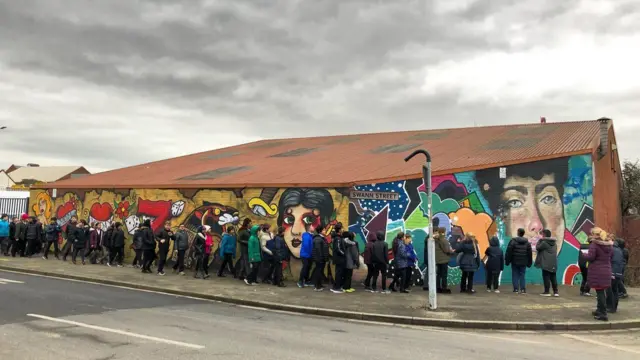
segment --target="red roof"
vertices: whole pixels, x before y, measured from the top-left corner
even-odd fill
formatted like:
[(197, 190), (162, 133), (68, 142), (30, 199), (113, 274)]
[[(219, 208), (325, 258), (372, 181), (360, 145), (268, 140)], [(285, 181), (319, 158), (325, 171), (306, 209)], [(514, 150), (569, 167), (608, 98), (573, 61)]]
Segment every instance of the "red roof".
[(600, 124), (597, 120), (589, 121), (497, 126), (336, 136), (266, 140), (184, 156), (42, 185), (43, 188), (221, 188), (305, 186), (310, 187), (340, 187), (421, 177), (422, 155), (405, 164), (404, 158), (416, 149), (426, 149), (432, 154), (432, 175), (437, 175), (589, 153), (599, 145)]

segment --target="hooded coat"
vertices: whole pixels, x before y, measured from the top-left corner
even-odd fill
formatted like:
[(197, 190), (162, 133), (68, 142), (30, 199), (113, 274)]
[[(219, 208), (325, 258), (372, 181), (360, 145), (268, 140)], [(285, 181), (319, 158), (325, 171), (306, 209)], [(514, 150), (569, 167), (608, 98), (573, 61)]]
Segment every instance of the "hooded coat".
[(203, 233), (204, 229), (199, 229), (199, 230), (194, 238), (193, 243), (193, 249), (194, 255), (198, 256), (203, 255), (205, 251), (206, 241), (206, 235)]
[(181, 251), (186, 251), (189, 247), (189, 238), (187, 232), (184, 230), (179, 230), (173, 235), (175, 236), (174, 245), (174, 250)]
[(73, 245), (75, 250), (76, 249), (83, 249), (85, 248), (88, 241), (89, 235), (89, 228), (79, 224), (79, 225), (73, 228), (74, 236)]
[(340, 233), (332, 232), (332, 247), (333, 263), (336, 265), (344, 265), (346, 262), (346, 245)]
[(0, 220), (0, 237), (9, 237), (9, 223), (7, 220), (1, 219)]
[(536, 248), (537, 254), (535, 262), (535, 266), (545, 271), (554, 273), (558, 270), (557, 251), (557, 244), (555, 238), (542, 238), (536, 243)]
[(222, 258), (226, 254), (231, 254), (235, 259), (236, 253), (236, 236), (232, 234), (228, 233), (224, 233), (222, 237), (220, 247), (220, 255)]
[(530, 243), (527, 238), (521, 237), (514, 237), (510, 242), (507, 248), (505, 258), (505, 265), (522, 266), (531, 267), (533, 260), (533, 254), (532, 247)]
[(302, 235), (300, 253), (300, 257), (303, 259), (309, 259), (312, 257), (313, 241), (313, 236), (312, 234), (308, 232), (304, 232)]
[(317, 264), (323, 264), (329, 262), (329, 247), (327, 242), (324, 237), (320, 234), (315, 234), (313, 238), (312, 257), (313, 261)]
[(273, 238), (271, 234), (268, 230), (268, 229), (264, 231), (262, 230), (258, 231), (258, 236), (260, 240), (260, 244), (261, 250), (263, 254), (264, 260), (272, 260), (273, 253), (272, 252), (267, 246), (268, 242), (273, 240)]
[(611, 262), (613, 255), (613, 241), (596, 239), (591, 242), (588, 253), (585, 256), (585, 260), (589, 262), (587, 281), (592, 288), (596, 290), (601, 290), (609, 288), (611, 285), (611, 279), (612, 271)]
[(262, 254), (260, 241), (258, 233), (259, 225), (253, 225), (250, 230), (250, 236), (248, 242), (248, 252), (249, 262), (254, 263), (262, 261)]
[[(358, 269), (360, 264), (360, 260), (359, 251), (357, 243), (348, 238), (341, 239), (345, 246), (345, 265), (346, 269)], [(382, 234), (382, 238), (384, 242), (384, 234)]]
[(403, 241), (399, 241), (398, 243), (397, 250), (394, 256), (395, 264), (396, 269), (404, 269), (408, 267), (409, 265), (409, 255), (408, 250), (406, 245)]
[(384, 232), (381, 237), (376, 235), (376, 241), (372, 245), (371, 259), (371, 263), (377, 265), (387, 265), (389, 260), (388, 257), (388, 246), (384, 238)]
[(57, 242), (59, 238), (59, 236), (62, 230), (61, 230), (60, 226), (56, 223), (57, 224), (50, 224), (46, 226), (45, 231), (45, 238), (47, 242)]
[(480, 265), (480, 260), (478, 252), (478, 248), (474, 241), (470, 239), (466, 239), (460, 243), (455, 252), (462, 254), (459, 258), (459, 264), (460, 270), (468, 272), (474, 272), (478, 270)]
[(274, 261), (279, 262), (285, 261), (289, 259), (289, 251), (285, 241), (283, 235), (275, 235), (272, 240), (267, 241), (267, 248), (273, 253), (272, 257)]
[(622, 249), (620, 247), (619, 242), (615, 241), (613, 245), (613, 252), (611, 264), (612, 270), (612, 275), (618, 279), (622, 279), (624, 275), (624, 271), (626, 263)]
[(134, 231), (132, 245), (135, 250), (143, 250), (144, 248), (144, 234), (141, 227), (139, 227)]
[[(444, 235), (438, 234), (434, 234), (435, 248), (435, 258), (436, 264), (445, 264), (449, 263), (453, 251), (451, 247), (449, 242)], [(428, 261), (425, 257), (425, 262)]]
[(117, 227), (119, 228), (114, 228), (112, 233), (111, 236), (111, 246), (115, 247), (116, 248), (121, 248), (125, 246), (125, 235), (123, 229), (122, 231), (122, 227)]
[(499, 239), (495, 236), (490, 239), (489, 243), (489, 247), (485, 251), (485, 256), (487, 257), (486, 264), (486, 270), (493, 272), (499, 272), (504, 270), (504, 256), (502, 251), (500, 247)]
[(373, 246), (377, 239), (376, 233), (370, 232), (367, 235), (367, 242), (365, 246), (365, 250), (363, 254), (363, 258), (365, 265), (370, 265), (372, 264), (372, 260)]
[(156, 245), (155, 236), (151, 228), (151, 224), (150, 220), (146, 220), (140, 230), (141, 232), (141, 236), (143, 241), (142, 246), (142, 250), (156, 250)]

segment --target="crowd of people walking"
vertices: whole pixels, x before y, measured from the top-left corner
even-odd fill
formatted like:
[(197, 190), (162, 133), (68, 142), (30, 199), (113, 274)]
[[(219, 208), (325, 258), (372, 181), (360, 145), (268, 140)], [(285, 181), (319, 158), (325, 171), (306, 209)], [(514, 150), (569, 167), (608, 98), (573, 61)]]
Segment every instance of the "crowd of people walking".
[[(545, 291), (539, 295), (559, 297), (557, 278), (558, 262), (558, 245), (548, 229), (542, 230), (534, 248), (521, 228), (503, 252), (498, 237), (492, 237), (484, 254), (480, 253), (478, 242), (474, 234), (455, 231), (450, 235), (434, 220), (435, 229), (433, 238), (435, 247), (436, 291), (442, 294), (451, 294), (448, 284), (449, 263), (454, 259), (461, 271), (460, 293), (474, 294), (474, 275), (483, 265), (486, 276), (486, 291), (499, 293), (500, 278), (505, 266), (511, 266), (513, 294), (527, 294), (525, 277), (528, 269), (534, 266), (541, 271)], [(79, 256), (82, 266), (88, 261), (93, 264), (122, 267), (125, 253), (125, 234), (121, 223), (117, 222), (103, 230), (101, 223), (90, 224), (73, 216), (63, 232), (54, 217), (45, 227), (34, 218), (24, 215), (11, 221), (3, 214), (0, 220), (0, 251), (6, 256), (30, 257), (41, 252), (46, 261), (52, 248), (55, 258), (66, 261), (70, 254), (72, 263), (77, 264)], [(225, 277), (225, 271), (251, 286), (258, 285), (259, 269), (266, 268), (261, 281), (283, 288), (283, 263), (290, 260), (290, 254), (284, 238), (285, 228), (280, 226), (273, 232), (269, 224), (253, 224), (250, 218), (245, 218), (238, 230), (229, 224), (220, 238), (218, 257), (223, 261), (216, 276)], [(152, 264), (157, 264), (156, 274), (165, 276), (165, 266), (170, 255), (175, 259), (174, 272), (185, 276), (185, 262), (188, 251), (195, 263), (194, 278), (209, 279), (209, 265), (214, 249), (214, 234), (209, 226), (205, 225), (198, 228), (192, 241), (183, 224), (174, 232), (169, 221), (157, 232), (152, 231), (150, 220), (145, 220), (134, 232), (132, 245), (135, 255), (132, 265), (145, 273), (153, 273)], [(324, 226), (308, 224), (301, 238), (300, 256), (302, 264), (297, 283), (300, 288), (311, 287), (318, 292), (324, 290), (325, 270), (332, 263), (336, 270), (330, 291), (337, 294), (354, 292), (352, 281), (353, 271), (361, 267), (361, 256), (354, 232), (343, 231), (342, 223), (335, 225), (330, 236), (324, 236)], [(623, 280), (629, 253), (623, 240), (595, 226), (591, 231), (588, 241), (581, 246), (578, 262), (583, 278), (580, 290), (581, 296), (591, 296), (591, 289), (596, 291), (597, 305), (593, 315), (596, 320), (608, 320), (608, 314), (617, 312), (619, 299), (628, 297)], [(384, 232), (370, 233), (367, 237), (362, 260), (368, 271), (364, 283), (365, 291), (378, 292), (378, 279), (381, 293), (399, 292), (408, 293), (412, 288), (414, 270), (419, 265), (411, 234), (401, 232), (396, 235), (389, 250)], [(64, 232), (65, 246), (59, 250), (59, 238)], [(424, 290), (429, 290), (426, 268), (424, 273)], [(240, 251), (240, 259), (234, 264), (237, 247)], [(424, 257), (428, 257), (426, 239)], [(392, 282), (387, 286), (389, 273)]]

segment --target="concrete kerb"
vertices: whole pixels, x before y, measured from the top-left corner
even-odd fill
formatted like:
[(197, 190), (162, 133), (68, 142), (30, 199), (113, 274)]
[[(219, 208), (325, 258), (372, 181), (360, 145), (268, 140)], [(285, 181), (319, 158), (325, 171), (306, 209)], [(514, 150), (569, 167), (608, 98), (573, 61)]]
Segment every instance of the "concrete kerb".
[(0, 270), (6, 270), (12, 272), (46, 276), (55, 278), (75, 280), (98, 284), (117, 286), (127, 288), (157, 292), (171, 295), (182, 296), (231, 304), (245, 306), (296, 313), (321, 316), (402, 325), (411, 325), (429, 327), (465, 329), (509, 330), (532, 331), (584, 331), (617, 330), (640, 328), (640, 318), (636, 319), (607, 322), (557, 322), (553, 323), (533, 322), (479, 321), (473, 320), (439, 319), (367, 313), (308, 307), (217, 295), (213, 295), (140, 284), (123, 282), (106, 279), (99, 279), (71, 274), (63, 274), (40, 270), (15, 268), (8, 266), (0, 265)]

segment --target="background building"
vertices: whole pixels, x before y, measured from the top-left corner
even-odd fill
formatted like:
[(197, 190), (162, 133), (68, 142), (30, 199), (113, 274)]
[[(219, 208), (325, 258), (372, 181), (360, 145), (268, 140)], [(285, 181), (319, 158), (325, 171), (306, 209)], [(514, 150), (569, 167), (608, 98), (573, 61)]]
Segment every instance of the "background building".
[(25, 166), (12, 165), (4, 171), (8, 175), (15, 185), (22, 185), (26, 187), (36, 184), (53, 182), (72, 178), (91, 174), (90, 172), (81, 166), (40, 166), (37, 164), (28, 164)]
[[(185, 224), (192, 232), (201, 224), (209, 224), (217, 233), (248, 216), (256, 222), (286, 227), (286, 241), (294, 257), (287, 268), (295, 274), (299, 266), (300, 237), (305, 224), (325, 224), (329, 231), (339, 221), (358, 235), (361, 252), (368, 232), (385, 231), (389, 242), (398, 231), (412, 232), (421, 264), (428, 223), (425, 217), (426, 196), (421, 178), (421, 159), (406, 163), (402, 159), (415, 149), (426, 148), (433, 156), (433, 215), (449, 230), (457, 226), (464, 233), (473, 232), (478, 238), (483, 253), (491, 236), (498, 235), (504, 248), (518, 228), (524, 228), (534, 244), (539, 230), (547, 227), (559, 241), (559, 281), (566, 284), (581, 280), (577, 263), (579, 245), (594, 224), (617, 233), (621, 231), (620, 189), (621, 173), (612, 121), (603, 119), (594, 121), (518, 125), (274, 140), (267, 140), (175, 158), (48, 184), (31, 192), (30, 212), (42, 219), (57, 216), (64, 227), (72, 214), (108, 224), (117, 221), (124, 222), (130, 235), (144, 218), (153, 219), (153, 229), (159, 229), (166, 220), (174, 226)], [(541, 282), (541, 271), (528, 271), (528, 282)], [(459, 278), (455, 264), (452, 260), (451, 282), (457, 283)], [(502, 281), (510, 281), (511, 271), (504, 271)], [(484, 282), (483, 270), (474, 279)]]

